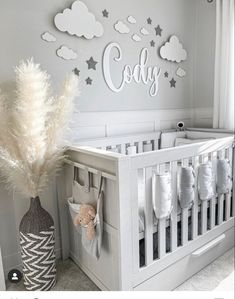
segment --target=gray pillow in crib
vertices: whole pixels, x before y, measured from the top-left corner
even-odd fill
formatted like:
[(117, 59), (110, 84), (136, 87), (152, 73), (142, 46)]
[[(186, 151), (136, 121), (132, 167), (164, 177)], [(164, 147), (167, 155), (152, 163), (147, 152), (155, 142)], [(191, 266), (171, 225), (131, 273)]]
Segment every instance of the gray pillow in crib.
[(228, 193), (231, 189), (232, 185), (231, 172), (231, 166), (228, 159), (219, 159), (217, 162), (217, 183), (216, 181), (217, 192), (220, 194)]
[(179, 200), (181, 208), (188, 208), (193, 204), (195, 196), (194, 190), (195, 184), (195, 174), (194, 169), (190, 166), (186, 167), (182, 167), (180, 172), (179, 181)]
[(184, 145), (197, 143), (202, 142), (208, 141), (214, 138), (205, 138), (197, 139), (181, 138), (176, 138), (175, 141), (175, 147)]
[(177, 132), (163, 132), (161, 135), (161, 146), (160, 144), (161, 149), (167, 148), (174, 147), (175, 139), (179, 137), (186, 137), (186, 133), (183, 131), (179, 131)]
[(153, 195), (153, 207), (155, 215), (157, 219), (161, 219), (167, 217), (171, 214), (172, 208), (172, 203), (171, 182), (171, 175), (168, 171), (163, 174), (159, 174), (155, 173), (153, 175), (152, 185)]
[(215, 182), (214, 175), (211, 162), (209, 162), (199, 165), (198, 170), (198, 188), (199, 196), (201, 200), (208, 200), (214, 197), (215, 195)]

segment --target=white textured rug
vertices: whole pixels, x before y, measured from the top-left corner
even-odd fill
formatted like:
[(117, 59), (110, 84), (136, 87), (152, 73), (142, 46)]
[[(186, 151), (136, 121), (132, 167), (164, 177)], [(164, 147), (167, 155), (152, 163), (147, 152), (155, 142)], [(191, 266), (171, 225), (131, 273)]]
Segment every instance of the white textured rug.
[(176, 291), (234, 291), (234, 248), (233, 248), (217, 259), (212, 263), (196, 274), (181, 285), (174, 290)]

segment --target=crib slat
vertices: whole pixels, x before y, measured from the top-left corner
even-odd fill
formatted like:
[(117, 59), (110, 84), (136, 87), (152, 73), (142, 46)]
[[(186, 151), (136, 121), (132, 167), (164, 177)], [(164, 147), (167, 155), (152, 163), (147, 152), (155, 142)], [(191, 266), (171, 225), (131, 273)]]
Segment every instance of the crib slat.
[(163, 219), (159, 219), (158, 226), (158, 258), (161, 259), (166, 253), (166, 220), (164, 217)]
[[(210, 201), (210, 217), (209, 221), (210, 229), (213, 229), (215, 225), (215, 214), (216, 198), (216, 194)], [(211, 160), (213, 169), (213, 173), (216, 173), (216, 166), (217, 168), (216, 162), (217, 158), (217, 154), (216, 152), (212, 152), (211, 155)]]
[[(218, 194), (218, 217), (217, 222), (219, 226), (223, 221), (223, 213), (224, 205), (223, 207), (224, 201), (224, 194)], [(223, 159), (224, 157), (224, 151), (222, 150), (220, 151), (218, 151), (218, 157), (219, 159)]]
[(184, 209), (182, 209), (181, 226), (181, 235), (182, 245), (185, 245), (188, 241), (188, 209), (186, 208)]
[(125, 156), (126, 152), (126, 144), (121, 144), (121, 154), (124, 154)]
[(235, 217), (235, 144), (232, 149), (232, 153), (233, 157), (231, 160), (232, 166), (232, 187), (233, 185), (232, 190), (232, 200), (233, 198), (232, 207), (232, 211), (231, 216), (234, 217)]
[(215, 206), (216, 200), (214, 196), (210, 201), (210, 224), (209, 222), (210, 226), (210, 229), (213, 229), (215, 225)]
[[(161, 259), (166, 253), (166, 218), (161, 218), (163, 219), (159, 219), (158, 224), (158, 258)], [(163, 174), (164, 173), (166, 169), (165, 164), (160, 164), (157, 168), (158, 172), (161, 174)]]
[(132, 237), (133, 247), (132, 245), (133, 250), (132, 255), (133, 253), (133, 270), (134, 272), (138, 272), (139, 268), (139, 221), (138, 202), (138, 170), (132, 170), (131, 177), (131, 191), (132, 211), (132, 223), (133, 233)]
[(144, 152), (148, 152), (153, 150), (153, 148), (151, 140), (147, 141), (147, 143), (143, 145), (143, 150)]
[[(231, 189), (225, 196), (225, 218), (226, 222), (230, 217), (231, 211)], [(226, 150), (226, 157), (229, 161), (230, 165), (232, 165), (232, 149), (231, 147)]]
[[(181, 239), (182, 245), (185, 245), (188, 241), (188, 208), (183, 208), (181, 212)], [(188, 166), (188, 159), (183, 159), (182, 162), (182, 166)]]
[(146, 266), (152, 263), (153, 261), (153, 214), (152, 193), (152, 167), (149, 167), (145, 169), (145, 264)]
[(141, 141), (139, 142), (138, 143), (138, 153), (142, 153), (143, 151), (143, 142)]
[(158, 139), (154, 139), (154, 150), (158, 150), (159, 148), (159, 140)]
[[(207, 213), (208, 201), (206, 200), (202, 200), (201, 205), (201, 234), (204, 234), (207, 230)], [(207, 154), (203, 156), (202, 157), (202, 163), (204, 163), (208, 162), (208, 155)]]
[(231, 206), (231, 192), (230, 192), (226, 194), (225, 197), (225, 219), (226, 221), (229, 220), (230, 216)]
[(195, 180), (195, 195), (194, 204), (192, 208), (192, 239), (194, 240), (198, 235), (198, 201), (199, 203), (198, 196), (198, 183), (197, 185), (198, 172), (199, 158), (197, 155), (195, 158), (194, 156), (192, 161), (196, 177)]
[(170, 227), (171, 243), (171, 250), (172, 252), (176, 250), (177, 246), (177, 208), (178, 204), (177, 191), (177, 161), (175, 161), (171, 163), (171, 168), (172, 186), (172, 201), (173, 207), (172, 211)]
[(223, 194), (219, 194), (218, 197), (218, 218), (217, 222), (219, 226), (223, 221), (223, 206), (224, 196)]
[(207, 230), (207, 202), (208, 204), (207, 200), (203, 200), (201, 206), (201, 234), (204, 234)]

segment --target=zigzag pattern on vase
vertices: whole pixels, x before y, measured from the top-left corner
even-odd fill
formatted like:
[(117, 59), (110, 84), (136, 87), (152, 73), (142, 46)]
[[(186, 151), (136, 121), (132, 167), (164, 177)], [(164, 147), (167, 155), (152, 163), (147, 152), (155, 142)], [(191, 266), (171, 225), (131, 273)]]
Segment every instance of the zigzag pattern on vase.
[(49, 231), (40, 232), (40, 233), (36, 235), (31, 233), (25, 234), (20, 231), (20, 237), (21, 253), (23, 265), (24, 283), (27, 290), (32, 291), (44, 291), (49, 290), (55, 285), (56, 279), (55, 254), (54, 245), (55, 245), (54, 228), (55, 227), (51, 227)]

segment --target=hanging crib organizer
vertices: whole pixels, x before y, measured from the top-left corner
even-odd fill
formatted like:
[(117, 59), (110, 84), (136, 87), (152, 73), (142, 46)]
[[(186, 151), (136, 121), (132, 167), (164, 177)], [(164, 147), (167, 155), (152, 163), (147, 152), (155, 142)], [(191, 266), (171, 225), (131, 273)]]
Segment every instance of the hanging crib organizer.
[(82, 245), (89, 255), (98, 259), (99, 259), (101, 251), (103, 228), (103, 180), (104, 180), (101, 172), (97, 172), (98, 184), (98, 188), (91, 185), (91, 174), (88, 170), (88, 168), (84, 168), (84, 185), (79, 183), (79, 169), (76, 167), (74, 167), (74, 177), (72, 191), (72, 198), (69, 198), (68, 201), (70, 213), (73, 223), (78, 233), (81, 234)]

